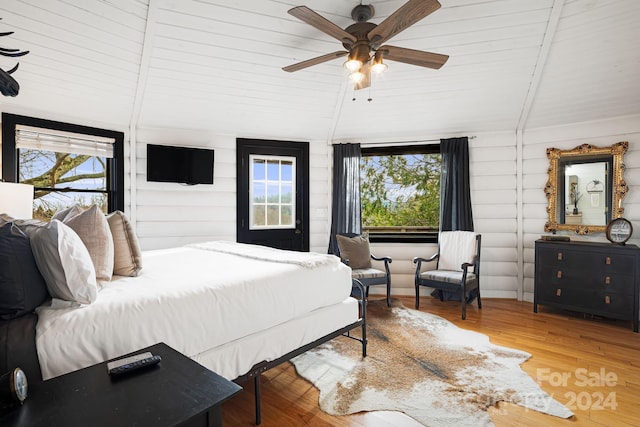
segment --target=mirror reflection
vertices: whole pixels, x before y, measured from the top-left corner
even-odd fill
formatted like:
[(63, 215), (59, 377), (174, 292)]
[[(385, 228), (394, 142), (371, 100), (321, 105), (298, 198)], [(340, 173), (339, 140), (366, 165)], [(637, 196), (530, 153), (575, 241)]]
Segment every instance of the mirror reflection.
[(601, 159), (596, 157), (592, 159), (564, 159), (560, 161), (560, 179), (563, 192), (559, 195), (561, 203), (558, 203), (559, 224), (588, 224), (605, 226), (610, 222), (611, 200), (611, 179), (609, 175), (612, 168), (612, 156), (605, 156)]

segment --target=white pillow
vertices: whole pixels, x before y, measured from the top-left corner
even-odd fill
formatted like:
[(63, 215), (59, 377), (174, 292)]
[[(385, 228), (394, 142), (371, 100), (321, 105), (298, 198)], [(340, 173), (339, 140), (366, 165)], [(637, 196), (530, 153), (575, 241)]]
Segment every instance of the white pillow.
[(57, 220), (52, 221), (34, 231), (30, 238), (31, 247), (38, 267), (45, 280), (49, 292), (52, 297), (83, 304), (91, 304), (97, 297), (97, 286), (95, 269), (87, 248), (77, 234), (69, 227)]

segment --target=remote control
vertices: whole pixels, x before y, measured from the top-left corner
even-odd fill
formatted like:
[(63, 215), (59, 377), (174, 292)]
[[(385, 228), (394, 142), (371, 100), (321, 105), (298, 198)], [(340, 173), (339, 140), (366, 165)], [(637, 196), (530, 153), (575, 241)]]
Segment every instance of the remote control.
[(115, 376), (124, 374), (139, 370), (139, 369), (149, 367), (158, 364), (162, 359), (160, 355), (156, 355), (148, 357), (141, 359), (132, 361), (119, 366), (114, 367), (109, 370), (109, 374)]
[(151, 357), (152, 357), (152, 352), (146, 352), (123, 358), (114, 361), (108, 362), (107, 367), (109, 371), (117, 367), (133, 362)]

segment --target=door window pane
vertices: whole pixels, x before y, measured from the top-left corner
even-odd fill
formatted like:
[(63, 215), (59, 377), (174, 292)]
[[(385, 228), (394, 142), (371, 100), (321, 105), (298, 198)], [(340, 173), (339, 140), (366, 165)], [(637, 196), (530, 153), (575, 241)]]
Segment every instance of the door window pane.
[(285, 184), (283, 183), (281, 187), (281, 199), (282, 203), (291, 204), (293, 199), (293, 188), (292, 184)]
[(252, 226), (265, 226), (266, 224), (265, 205), (263, 204), (255, 204), (252, 208), (253, 220)]
[(281, 179), (282, 181), (286, 181), (291, 182), (293, 179), (293, 163), (291, 162), (282, 162), (281, 173), (282, 174)]
[(285, 205), (281, 206), (281, 212), (282, 222), (285, 223), (293, 223), (292, 206), (288, 205)]
[(266, 199), (266, 195), (265, 190), (266, 192), (265, 184), (261, 182), (256, 182), (253, 188), (253, 190), (252, 199), (254, 203), (264, 203)]
[(280, 161), (276, 160), (269, 160), (267, 163), (267, 179), (271, 181), (279, 181), (280, 179)]
[(256, 160), (253, 164), (253, 176), (257, 179), (264, 179), (265, 177), (265, 172), (266, 170), (265, 165), (265, 161), (263, 160)]

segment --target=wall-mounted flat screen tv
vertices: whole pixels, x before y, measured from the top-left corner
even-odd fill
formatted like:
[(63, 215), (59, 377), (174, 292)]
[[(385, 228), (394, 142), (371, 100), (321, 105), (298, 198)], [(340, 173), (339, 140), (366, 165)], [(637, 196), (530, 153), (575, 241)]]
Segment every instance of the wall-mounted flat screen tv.
[(214, 170), (214, 150), (197, 148), (159, 145), (147, 144), (147, 181), (162, 182), (171, 182), (182, 183), (191, 185), (200, 184), (213, 184)]

